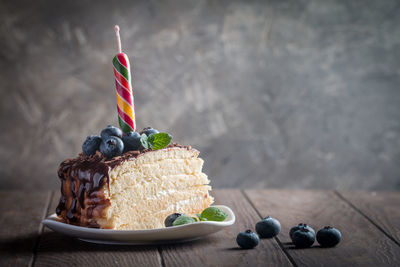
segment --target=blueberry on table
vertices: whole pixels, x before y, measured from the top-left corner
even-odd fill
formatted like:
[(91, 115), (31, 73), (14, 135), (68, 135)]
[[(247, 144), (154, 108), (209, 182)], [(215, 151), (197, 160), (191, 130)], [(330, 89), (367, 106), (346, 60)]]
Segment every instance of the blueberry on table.
[(269, 216), (267, 216), (267, 217), (263, 219), (256, 224), (256, 231), (261, 238), (271, 238), (276, 236), (280, 233), (281, 229), (281, 225), (279, 221)]
[(122, 140), (124, 144), (124, 150), (125, 152), (130, 151), (139, 150), (140, 146), (141, 146), (140, 135), (138, 132), (127, 132), (122, 138)]
[(82, 145), (82, 149), (83, 153), (89, 156), (95, 154), (97, 150), (99, 150), (100, 145), (102, 141), (101, 137), (96, 135), (91, 135), (89, 136), (88, 136)]
[(103, 139), (107, 139), (108, 137), (113, 136), (117, 137), (122, 138), (123, 133), (122, 130), (114, 126), (110, 125), (109, 124), (106, 128), (101, 131), (101, 134), (100, 134)]
[(306, 228), (303, 227), (293, 233), (292, 236), (292, 241), (295, 246), (300, 248), (304, 248), (311, 247), (315, 241), (315, 234)]
[(167, 217), (164, 222), (165, 226), (168, 227), (169, 227), (173, 226), (173, 222), (179, 217), (185, 214), (182, 213), (174, 213), (168, 216)]
[(292, 238), (293, 233), (301, 228), (305, 228), (307, 229), (315, 235), (315, 230), (312, 228), (307, 224), (303, 223), (299, 223), (298, 225), (291, 228), (289, 234), (289, 235), (292, 240), (293, 236)]
[(148, 127), (142, 130), (144, 131), (140, 132), (143, 133), (147, 135), (148, 136), (152, 134), (160, 133), (159, 132), (159, 131), (150, 127)]
[(325, 226), (325, 227), (317, 232), (317, 240), (319, 244), (323, 247), (333, 247), (337, 245), (341, 240), (341, 232), (337, 229), (329, 226)]
[(100, 151), (103, 155), (104, 156), (109, 159), (114, 157), (117, 156), (121, 155), (124, 149), (124, 145), (121, 139), (117, 137), (111, 136), (106, 139), (103, 139), (100, 145)]
[(245, 230), (247, 231), (241, 232), (237, 235), (236, 241), (239, 246), (244, 249), (251, 249), (258, 245), (259, 241), (259, 239), (258, 235), (250, 230)]

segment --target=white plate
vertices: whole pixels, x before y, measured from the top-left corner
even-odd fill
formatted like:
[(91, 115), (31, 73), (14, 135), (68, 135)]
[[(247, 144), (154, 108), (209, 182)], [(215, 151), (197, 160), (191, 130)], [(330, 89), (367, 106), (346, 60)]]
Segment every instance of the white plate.
[(221, 205), (214, 205), (227, 213), (228, 217), (223, 222), (207, 221), (197, 222), (185, 225), (147, 230), (120, 230), (102, 229), (82, 227), (68, 224), (58, 221), (56, 214), (53, 214), (41, 222), (46, 226), (56, 232), (62, 233), (88, 242), (104, 244), (114, 244), (129, 245), (148, 244), (172, 243), (188, 241), (198, 239), (210, 234), (217, 232), (235, 223), (235, 215), (229, 207)]

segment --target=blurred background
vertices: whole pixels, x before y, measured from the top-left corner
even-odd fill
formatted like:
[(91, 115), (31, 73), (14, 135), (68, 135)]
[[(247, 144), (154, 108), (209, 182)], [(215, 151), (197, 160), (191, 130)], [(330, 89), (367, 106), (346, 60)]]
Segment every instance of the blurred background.
[(118, 125), (117, 119), (114, 80), (111, 61), (117, 50), (113, 25), (120, 24), (123, 50), (129, 55), (133, 69), (137, 125), (140, 129), (149, 126), (171, 133), (177, 142), (198, 147), (205, 162), (205, 171), (210, 177), (214, 187), (269, 188), (299, 188), (400, 190), (400, 2), (396, 0), (374, 1), (321, 0), (263, 1), (2, 1), (0, 8), (0, 189), (48, 189), (60, 187), (56, 172), (60, 162), (79, 153), (86, 135), (97, 134), (108, 124)]

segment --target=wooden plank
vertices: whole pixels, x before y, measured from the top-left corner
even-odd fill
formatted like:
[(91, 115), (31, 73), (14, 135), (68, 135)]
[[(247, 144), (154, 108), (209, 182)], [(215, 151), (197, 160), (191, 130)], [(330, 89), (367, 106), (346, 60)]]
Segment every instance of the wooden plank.
[[(300, 191), (278, 190), (246, 190), (245, 192), (258, 211), (263, 215), (269, 215), (278, 219), (282, 225), (282, 231), (278, 237), (296, 263), (302, 266), (394, 266), (399, 264), (400, 260), (400, 247), (398, 246), (380, 231), (363, 216), (338, 197), (335, 193), (326, 191)], [(288, 233), (291, 227), (299, 223), (309, 223), (316, 231), (326, 225), (330, 225), (336, 227), (341, 231), (343, 236), (342, 241), (337, 247), (324, 249), (320, 248), (316, 243), (315, 248), (307, 249), (295, 249), (291, 243)]]
[[(39, 242), (35, 264), (35, 266), (111, 266), (161, 266), (161, 258), (156, 246), (117, 246), (92, 244), (54, 232), (46, 228)], [(58, 191), (53, 196), (48, 214), (54, 213), (60, 196)]]
[(352, 205), (374, 223), (380, 229), (391, 238), (394, 239), (397, 244), (400, 245), (400, 192), (363, 192), (359, 191), (355, 192), (341, 191), (338, 194)]
[(216, 198), (216, 204), (221, 204), (229, 206), (235, 212), (236, 218), (236, 223), (232, 226), (224, 230), (198, 241), (174, 245), (170, 245), (162, 246), (162, 256), (166, 266), (246, 266), (291, 266), (290, 262), (275, 240), (261, 240), (260, 244), (255, 248), (251, 250), (245, 250), (239, 249), (236, 243), (236, 237), (239, 232), (249, 229), (254, 230), (255, 224), (260, 218), (257, 213), (248, 202), (240, 191), (236, 190), (216, 190), (211, 193)]
[(40, 228), (40, 223), (45, 214), (46, 209), (50, 198), (48, 192), (25, 192), (17, 191), (12, 192), (0, 191), (0, 257), (1, 266), (28, 266), (33, 258), (33, 252), (38, 240)]

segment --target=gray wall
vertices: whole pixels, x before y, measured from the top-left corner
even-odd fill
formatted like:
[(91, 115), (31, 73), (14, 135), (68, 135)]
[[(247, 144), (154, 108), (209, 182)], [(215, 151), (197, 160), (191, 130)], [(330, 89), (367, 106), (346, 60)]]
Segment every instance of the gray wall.
[(64, 159), (80, 152), (81, 143), (87, 135), (97, 133), (108, 124), (117, 124), (115, 97), (111, 60), (116, 52), (113, 25), (120, 24), (124, 51), (129, 55), (134, 68), (135, 103), (139, 128), (150, 126), (172, 133), (176, 142), (196, 146), (205, 160), (205, 169), (215, 187), (254, 187), (385, 189), (400, 189), (400, 1), (301, 0), (285, 1), (120, 1), (12, 1), (0, 2), (0, 188), (57, 188), (59, 183), (56, 173), (57, 166)]

